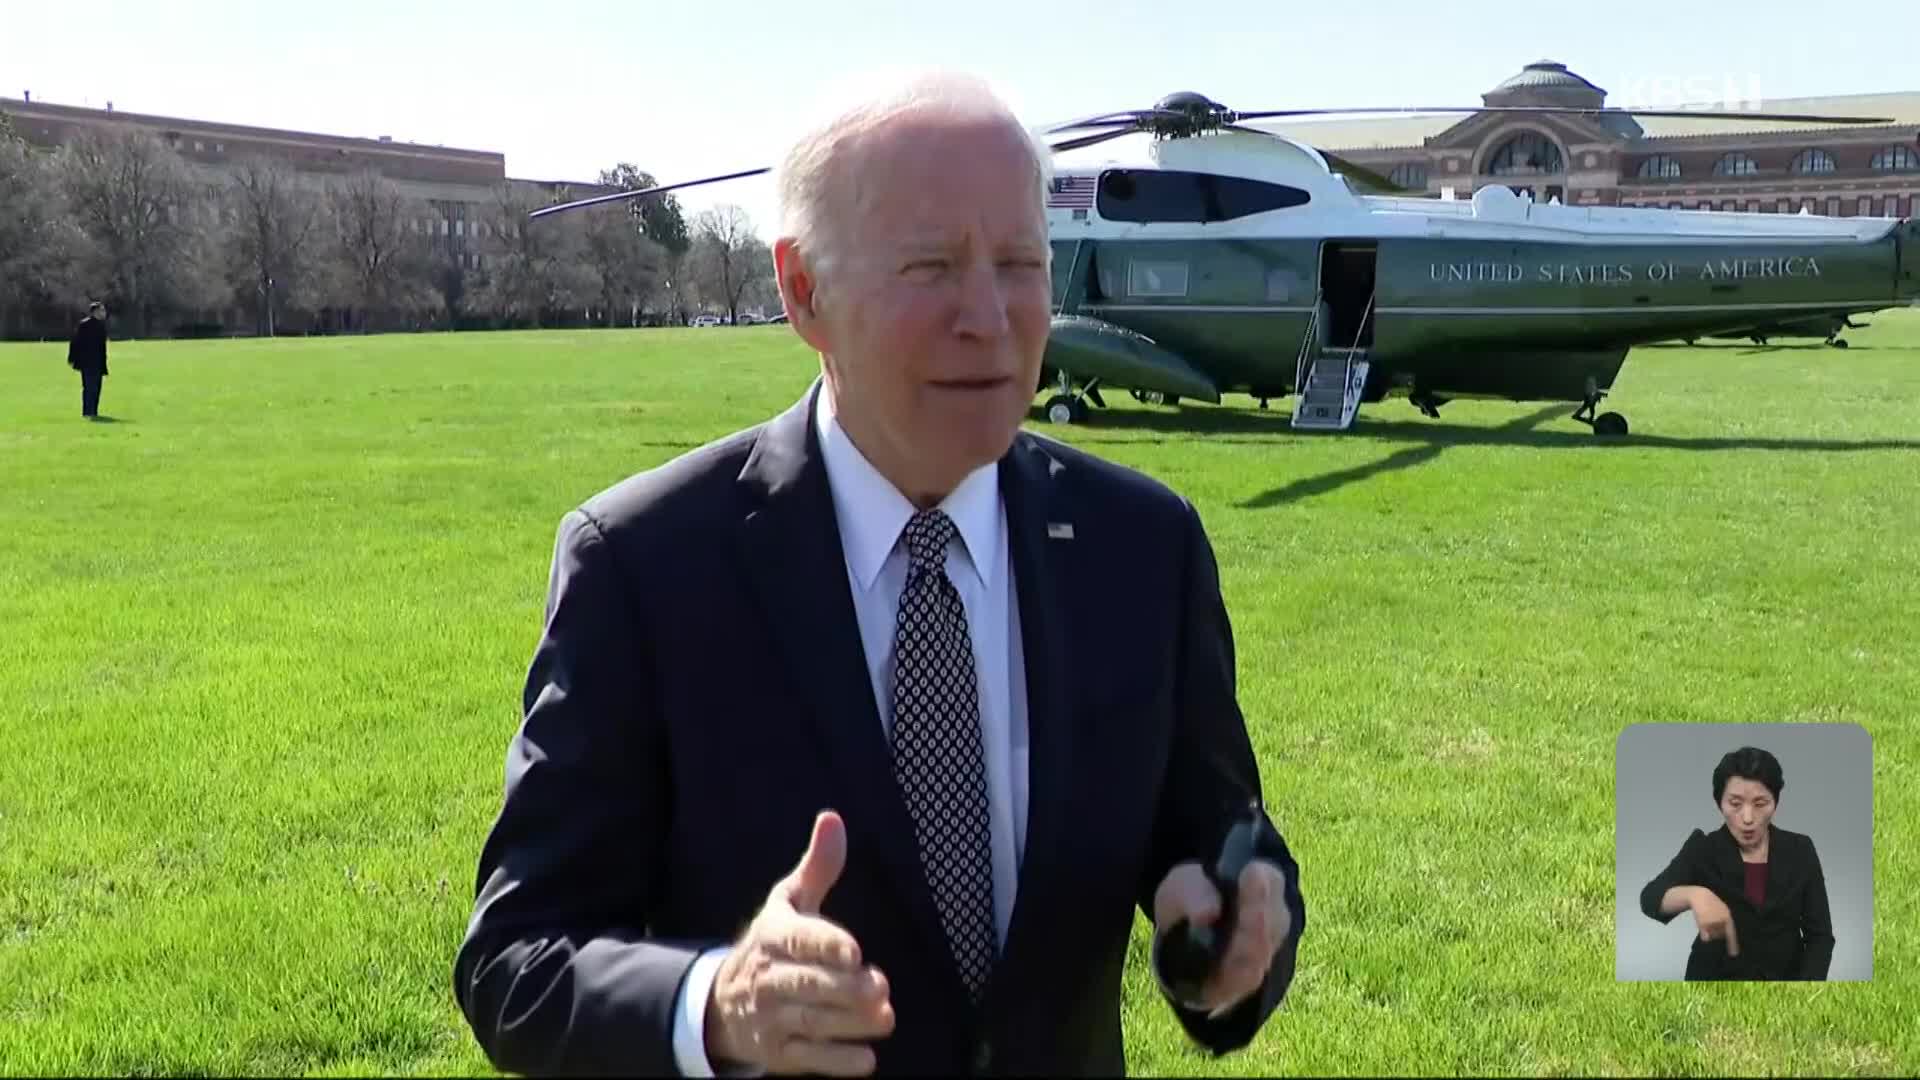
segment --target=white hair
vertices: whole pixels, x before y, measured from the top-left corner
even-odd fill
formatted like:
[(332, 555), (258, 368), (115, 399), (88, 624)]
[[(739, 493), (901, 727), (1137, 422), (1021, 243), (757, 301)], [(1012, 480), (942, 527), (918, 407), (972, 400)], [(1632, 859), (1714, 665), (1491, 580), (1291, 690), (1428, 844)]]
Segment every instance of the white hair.
[(857, 166), (872, 134), (893, 119), (907, 113), (930, 111), (999, 118), (1022, 135), (1031, 154), (1036, 212), (1041, 212), (1053, 173), (1050, 149), (1040, 136), (1025, 127), (1003, 97), (981, 78), (957, 72), (936, 69), (903, 76), (870, 74), (829, 97), (823, 118), (805, 126), (774, 173), (783, 236), (793, 239), (817, 279), (842, 259), (850, 225), (865, 205), (871, 190)]

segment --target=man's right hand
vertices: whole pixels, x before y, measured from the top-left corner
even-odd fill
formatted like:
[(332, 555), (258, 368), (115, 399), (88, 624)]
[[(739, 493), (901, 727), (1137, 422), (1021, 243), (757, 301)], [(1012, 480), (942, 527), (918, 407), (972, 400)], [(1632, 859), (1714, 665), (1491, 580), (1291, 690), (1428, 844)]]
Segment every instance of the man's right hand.
[(1737, 956), (1740, 951), (1730, 910), (1718, 896), (1706, 888), (1696, 887), (1689, 900), (1689, 906), (1694, 913), (1701, 941), (1708, 941), (1724, 938), (1729, 956)]
[(877, 969), (863, 965), (859, 945), (847, 931), (819, 915), (821, 904), (845, 867), (846, 827), (835, 811), (824, 811), (817, 817), (808, 849), (795, 869), (773, 887), (764, 906), (718, 969), (705, 1016), (705, 1037), (709, 1060), (717, 1066), (742, 1066), (774, 1073), (801, 1072), (835, 1075), (866, 1075), (875, 1069), (875, 1054), (867, 1042), (890, 1035), (895, 1021), (887, 981)]

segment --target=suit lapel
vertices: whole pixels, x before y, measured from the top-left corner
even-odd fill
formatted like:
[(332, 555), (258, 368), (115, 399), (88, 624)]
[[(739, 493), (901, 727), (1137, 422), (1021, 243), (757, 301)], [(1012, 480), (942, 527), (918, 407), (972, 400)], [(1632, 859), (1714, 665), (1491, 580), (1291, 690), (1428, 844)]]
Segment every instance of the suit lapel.
[(1017, 965), (1046, 952), (1035, 935), (1044, 933), (1045, 921), (1039, 914), (1049, 898), (1062, 895), (1072, 872), (1068, 842), (1068, 789), (1072, 773), (1072, 717), (1065, 674), (1069, 667), (1062, 622), (1070, 600), (1064, 581), (1072, 555), (1074, 516), (1058, 495), (1056, 475), (1064, 466), (1044, 450), (1044, 445), (1023, 432), (999, 467), (999, 480), (1007, 516), (1009, 551), (1016, 580), (1026, 687), (1029, 748), (1028, 824), (1010, 927), (993, 983), (1021, 980)]
[(894, 782), (891, 759), (874, 698), (848, 582), (845, 558), (812, 416), (819, 381), (802, 401), (766, 425), (740, 475), (750, 502), (741, 533), (743, 561), (760, 597), (769, 629), (788, 666), (793, 684), (804, 692), (823, 756), (835, 772), (838, 810), (847, 826), (851, 864), (875, 857), (884, 864), (879, 875), (894, 883), (910, 916), (943, 965), (952, 967), (950, 951), (920, 862), (911, 821)]
[[(1783, 842), (1777, 829), (1770, 825), (1768, 864), (1762, 904), (1753, 907), (1758, 913), (1775, 910), (1794, 887), (1801, 869), (1797, 861), (1785, 854)], [(1730, 829), (1723, 824), (1714, 834), (1714, 862), (1727, 890), (1734, 896), (1745, 898), (1745, 862)]]

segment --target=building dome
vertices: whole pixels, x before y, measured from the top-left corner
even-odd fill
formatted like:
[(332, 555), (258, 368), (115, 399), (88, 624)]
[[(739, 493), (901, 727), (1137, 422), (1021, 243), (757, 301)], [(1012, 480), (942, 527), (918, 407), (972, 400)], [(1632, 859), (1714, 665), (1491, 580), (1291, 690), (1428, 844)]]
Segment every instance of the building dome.
[(1517, 74), (1500, 83), (1493, 92), (1531, 88), (1569, 88), (1604, 94), (1601, 89), (1582, 77), (1569, 71), (1564, 63), (1542, 60), (1527, 65)]
[(1565, 64), (1548, 60), (1541, 60), (1530, 64), (1482, 96), (1484, 104), (1491, 106), (1534, 105), (1586, 108), (1599, 108), (1604, 102), (1606, 91), (1567, 69)]

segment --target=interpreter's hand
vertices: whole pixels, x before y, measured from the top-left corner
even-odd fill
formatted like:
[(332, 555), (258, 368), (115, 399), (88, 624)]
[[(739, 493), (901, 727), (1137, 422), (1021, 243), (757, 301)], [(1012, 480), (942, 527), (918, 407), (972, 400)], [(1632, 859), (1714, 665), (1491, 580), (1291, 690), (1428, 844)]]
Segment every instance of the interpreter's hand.
[(1697, 887), (1689, 899), (1689, 905), (1694, 914), (1701, 941), (1724, 939), (1729, 956), (1738, 956), (1739, 950), (1736, 933), (1730, 910), (1720, 898), (1708, 889)]
[[(1237, 885), (1237, 913), (1231, 937), (1220, 964), (1203, 988), (1202, 1005), (1213, 1015), (1224, 1013), (1263, 985), (1277, 950), (1291, 931), (1291, 914), (1285, 903), (1285, 877), (1281, 870), (1269, 861), (1257, 857), (1247, 861)], [(1176, 864), (1155, 892), (1154, 926), (1165, 929), (1183, 918), (1196, 926), (1211, 926), (1221, 915), (1221, 896), (1198, 862)]]
[(875, 1070), (875, 1055), (868, 1042), (891, 1034), (895, 1019), (885, 976), (863, 963), (859, 945), (847, 930), (820, 916), (821, 904), (846, 866), (846, 827), (836, 812), (826, 810), (817, 817), (808, 848), (795, 869), (772, 888), (768, 900), (717, 971), (704, 1022), (709, 1061), (779, 1073), (865, 1075)]

